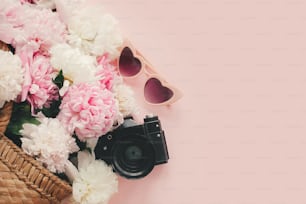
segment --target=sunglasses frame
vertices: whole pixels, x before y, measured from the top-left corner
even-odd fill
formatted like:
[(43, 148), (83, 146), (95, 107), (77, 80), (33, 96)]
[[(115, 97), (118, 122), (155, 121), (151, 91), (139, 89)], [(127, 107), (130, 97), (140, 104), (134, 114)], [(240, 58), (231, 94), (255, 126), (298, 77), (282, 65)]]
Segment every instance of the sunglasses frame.
[[(143, 97), (146, 103), (150, 105), (170, 105), (177, 101), (178, 100), (183, 96), (182, 92), (177, 88), (171, 84), (166, 81), (156, 70), (150, 62), (133, 46), (129, 40), (125, 39), (123, 45), (120, 47), (119, 52), (119, 56), (117, 60), (116, 61), (116, 66), (120, 75), (124, 78), (131, 79), (135, 78), (141, 75), (141, 74), (145, 74), (147, 79), (143, 87)], [(169, 99), (163, 102), (159, 103), (153, 103), (148, 101), (145, 96), (145, 86), (148, 81), (153, 78), (159, 80), (159, 81), (163, 87), (165, 87), (169, 89), (173, 92), (173, 96)], [(137, 58), (140, 62), (141, 67), (140, 68), (139, 72), (132, 76), (126, 76), (121, 74), (119, 65), (121, 54), (124, 48), (126, 48), (126, 47), (130, 49), (132, 53), (134, 58)]]

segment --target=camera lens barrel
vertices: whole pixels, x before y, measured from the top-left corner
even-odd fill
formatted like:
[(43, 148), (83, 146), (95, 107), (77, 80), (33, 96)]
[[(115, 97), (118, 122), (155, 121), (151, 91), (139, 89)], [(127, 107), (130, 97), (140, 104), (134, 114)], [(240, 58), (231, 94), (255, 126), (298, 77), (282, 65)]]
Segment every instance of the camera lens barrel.
[(127, 178), (140, 178), (145, 176), (151, 172), (155, 164), (155, 157), (154, 150), (151, 144), (147, 141), (141, 138), (137, 137), (129, 137), (122, 141), (118, 142), (113, 149), (112, 156), (113, 154), (112, 161), (112, 165), (116, 172), (123, 176)]

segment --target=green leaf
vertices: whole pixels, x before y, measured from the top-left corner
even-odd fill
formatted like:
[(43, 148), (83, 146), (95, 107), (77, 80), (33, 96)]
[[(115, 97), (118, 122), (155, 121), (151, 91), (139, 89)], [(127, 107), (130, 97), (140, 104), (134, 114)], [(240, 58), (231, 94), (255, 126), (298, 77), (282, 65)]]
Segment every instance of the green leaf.
[(63, 73), (61, 69), (59, 73), (53, 81), (54, 85), (55, 83), (60, 90), (63, 86), (64, 80), (64, 78)]
[(29, 123), (37, 125), (41, 123), (33, 116), (32, 117), (30, 104), (26, 103), (28, 102), (25, 102), (21, 103), (14, 103), (11, 118), (6, 131), (6, 134), (15, 135), (20, 135), (20, 132), (18, 132), (22, 129), (22, 125), (25, 123)]
[(45, 116), (49, 118), (56, 118), (56, 117), (60, 111), (59, 107), (61, 104), (61, 98), (57, 101), (53, 101), (50, 106), (49, 108), (43, 108), (42, 111)]

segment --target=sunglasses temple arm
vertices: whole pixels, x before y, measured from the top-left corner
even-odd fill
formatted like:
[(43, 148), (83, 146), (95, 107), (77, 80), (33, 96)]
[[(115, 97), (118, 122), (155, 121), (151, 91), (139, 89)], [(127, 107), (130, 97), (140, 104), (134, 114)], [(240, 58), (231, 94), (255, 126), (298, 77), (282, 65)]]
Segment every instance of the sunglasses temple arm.
[(139, 57), (140, 56), (142, 58), (144, 63), (145, 63), (143, 67), (145, 72), (146, 72), (147, 75), (153, 75), (151, 74), (157, 75), (161, 78), (162, 78), (161, 76), (151, 63), (141, 54), (141, 51), (140, 53), (137, 49), (136, 51)]

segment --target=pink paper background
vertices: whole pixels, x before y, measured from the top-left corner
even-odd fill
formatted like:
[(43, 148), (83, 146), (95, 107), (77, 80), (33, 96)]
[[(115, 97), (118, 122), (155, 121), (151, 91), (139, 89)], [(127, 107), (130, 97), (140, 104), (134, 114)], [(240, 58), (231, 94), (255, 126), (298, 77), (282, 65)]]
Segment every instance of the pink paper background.
[[(306, 41), (306, 1), (300, 0), (193, 0), (189, 1), (159, 0), (150, 1), (138, 0), (101, 0), (107, 10), (117, 17), (123, 30), (132, 42), (152, 63), (167, 80), (183, 90), (185, 97), (169, 108), (143, 106), (143, 113), (148, 112), (159, 114), (166, 134), (171, 159), (168, 164), (156, 167), (148, 177), (140, 180), (131, 180), (120, 179), (119, 193), (114, 196), (109, 204), (297, 204), (306, 204), (306, 198)], [(137, 96), (142, 95), (139, 89), (142, 85), (133, 83)]]

